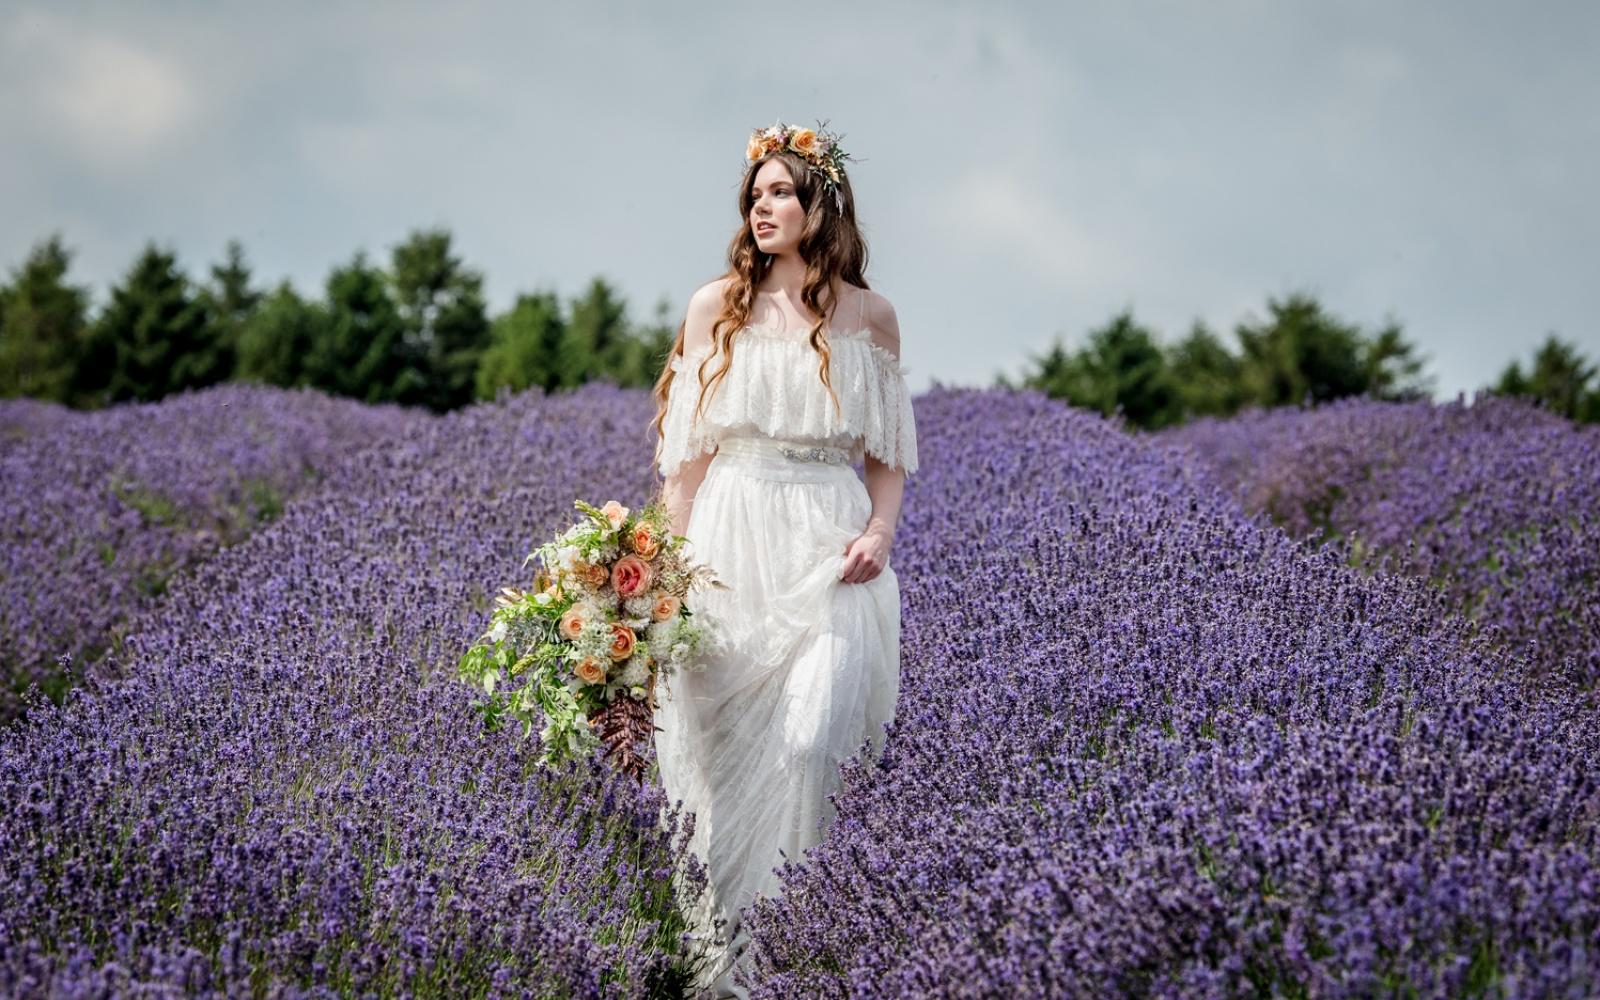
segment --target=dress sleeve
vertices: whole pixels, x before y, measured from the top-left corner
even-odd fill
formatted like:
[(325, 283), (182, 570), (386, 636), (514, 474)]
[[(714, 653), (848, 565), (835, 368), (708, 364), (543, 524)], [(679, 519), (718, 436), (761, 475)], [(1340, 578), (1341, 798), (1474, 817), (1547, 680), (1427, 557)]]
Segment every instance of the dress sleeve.
[(661, 431), (658, 467), (663, 477), (672, 475), (684, 463), (702, 454), (716, 449), (719, 439), (713, 430), (693, 417), (699, 393), (698, 370), (699, 358), (677, 354), (669, 360), (675, 375), (670, 385)]
[(902, 468), (909, 475), (918, 469), (917, 437), (914, 413), (906, 379), (909, 369), (899, 361), (897, 356), (877, 343), (871, 344), (876, 386), (863, 443), (864, 450), (886, 464)]

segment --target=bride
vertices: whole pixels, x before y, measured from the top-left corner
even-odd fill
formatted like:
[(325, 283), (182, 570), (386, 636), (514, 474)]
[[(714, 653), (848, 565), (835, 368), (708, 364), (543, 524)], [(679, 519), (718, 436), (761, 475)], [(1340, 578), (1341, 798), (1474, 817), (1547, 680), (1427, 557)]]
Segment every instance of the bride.
[(900, 589), (889, 559), (906, 476), (917, 468), (916, 433), (895, 311), (887, 299), (865, 287), (866, 252), (837, 135), (779, 123), (751, 134), (739, 199), (742, 221), (729, 249), (728, 273), (694, 292), (657, 386), (656, 459), (674, 531), (687, 537), (692, 558), (709, 565), (728, 588), (692, 591), (686, 605), (715, 625), (725, 641), (701, 671), (672, 674), (658, 693), (656, 750), (666, 796), (696, 815), (691, 847), (707, 867), (709, 893), (691, 918), (702, 934), (725, 919), (700, 985), (720, 996), (744, 996), (731, 974), (747, 940), (739, 914), (757, 895), (777, 892), (776, 867), (817, 843), (831, 819), (840, 763), (867, 743), (875, 753), (894, 710), (899, 684)]

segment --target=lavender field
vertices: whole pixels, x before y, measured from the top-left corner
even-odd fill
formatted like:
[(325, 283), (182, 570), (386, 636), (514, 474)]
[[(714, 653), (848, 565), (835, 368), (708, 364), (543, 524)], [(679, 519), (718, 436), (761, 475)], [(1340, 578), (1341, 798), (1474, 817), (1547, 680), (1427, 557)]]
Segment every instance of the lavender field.
[(116, 640), (116, 628), (132, 614), (153, 605), (174, 573), (200, 562), (278, 514), (283, 505), (365, 444), (393, 437), (403, 429), (398, 407), (371, 407), (315, 393), (235, 386), (149, 405), (129, 405), (92, 415), (26, 399), (0, 401), (0, 669), (9, 683), (0, 684), (0, 723), (16, 716), (29, 686), (56, 698)]
[(1312, 409), (1251, 410), (1229, 420), (1206, 418), (1164, 433), (1161, 437), (1191, 447), (1216, 480), (1250, 511), (1265, 513), (1295, 538), (1340, 543), (1352, 565), (1427, 578), (1446, 592), (1455, 607), (1491, 628), (1544, 672), (1589, 688), (1600, 680), (1600, 473), (1600, 426), (1574, 424), (1519, 398), (1479, 394), (1472, 402), (1389, 404), (1351, 399)]
[[(1594, 548), (1600, 505), (1596, 439), (1517, 407), (1342, 408), (1139, 437), (1037, 394), (939, 388), (916, 399), (923, 469), (909, 480), (893, 557), (904, 600), (900, 712), (880, 761), (848, 764), (835, 827), (752, 915), (757, 996), (1584, 996), (1600, 991)], [(20, 404), (0, 408), (7, 550), (6, 577), (5, 664), (18, 691), (62, 653), (108, 649), (105, 662), (58, 706), (38, 704), (0, 734), (0, 994), (27, 996), (182, 995), (675, 996), (690, 971), (673, 899), (672, 873), (683, 855), (683, 822), (653, 790), (610, 778), (601, 767), (537, 772), (531, 748), (483, 731), (452, 666), (533, 544), (570, 521), (572, 498), (642, 500), (652, 488), (646, 393), (594, 384), (563, 396), (524, 395), (440, 417), (270, 391), (212, 390), (133, 411), (74, 416)]]

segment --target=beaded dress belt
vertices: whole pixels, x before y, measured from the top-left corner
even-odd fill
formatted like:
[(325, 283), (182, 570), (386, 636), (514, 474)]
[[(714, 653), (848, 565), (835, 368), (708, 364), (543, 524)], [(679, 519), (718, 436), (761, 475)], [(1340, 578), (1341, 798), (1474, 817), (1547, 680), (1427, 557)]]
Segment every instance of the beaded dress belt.
[(849, 454), (845, 448), (822, 445), (812, 445), (801, 442), (765, 437), (740, 436), (723, 440), (719, 448), (729, 453), (758, 454), (777, 454), (791, 461), (845, 465), (849, 464)]
[(778, 447), (780, 452), (792, 461), (809, 462), (823, 462), (831, 464), (844, 464), (849, 460), (843, 449), (829, 446), (815, 446), (797, 447), (779, 443)]

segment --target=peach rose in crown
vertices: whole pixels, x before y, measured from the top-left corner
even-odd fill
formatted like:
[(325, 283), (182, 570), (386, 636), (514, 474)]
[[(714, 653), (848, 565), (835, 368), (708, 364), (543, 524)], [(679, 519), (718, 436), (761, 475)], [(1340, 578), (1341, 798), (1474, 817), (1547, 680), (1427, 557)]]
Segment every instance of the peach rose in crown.
[(629, 554), (621, 557), (612, 568), (611, 577), (611, 584), (621, 598), (627, 599), (638, 595), (649, 589), (653, 581), (653, 570), (649, 562), (635, 554)]
[(760, 158), (766, 150), (766, 145), (764, 139), (760, 136), (752, 136), (747, 146), (746, 159), (752, 161)]
[(580, 661), (573, 669), (574, 675), (587, 684), (594, 684), (603, 683), (606, 678), (606, 670), (604, 665), (597, 657), (589, 656)]
[(631, 656), (637, 643), (637, 638), (631, 627), (620, 621), (612, 624), (613, 637), (609, 652), (611, 659), (617, 661), (625, 660)]
[(651, 619), (658, 622), (666, 621), (678, 614), (680, 607), (680, 600), (676, 595), (669, 593), (657, 595), (651, 607)]
[(566, 638), (576, 640), (581, 633), (583, 628), (586, 623), (580, 612), (578, 607), (574, 606), (566, 611), (559, 621), (558, 627), (561, 634)]
[(607, 518), (613, 530), (619, 529), (629, 512), (629, 508), (622, 506), (618, 501), (610, 500), (601, 509), (601, 513)]
[(816, 154), (817, 148), (817, 136), (814, 130), (807, 128), (800, 128), (793, 131), (790, 138), (790, 146), (795, 152), (808, 156)]
[(654, 558), (659, 551), (660, 543), (656, 536), (653, 528), (647, 524), (641, 524), (635, 527), (631, 537), (631, 543), (634, 550), (644, 559), (649, 560)]

